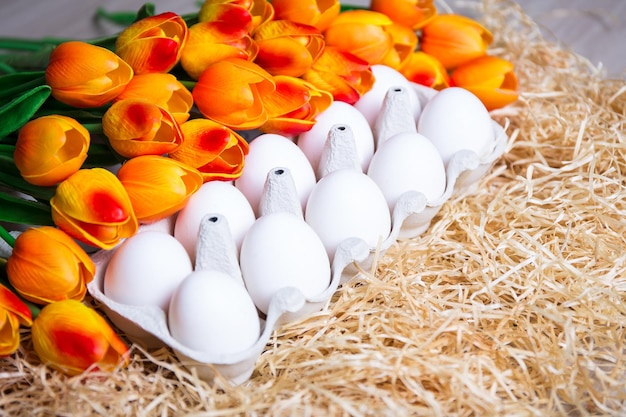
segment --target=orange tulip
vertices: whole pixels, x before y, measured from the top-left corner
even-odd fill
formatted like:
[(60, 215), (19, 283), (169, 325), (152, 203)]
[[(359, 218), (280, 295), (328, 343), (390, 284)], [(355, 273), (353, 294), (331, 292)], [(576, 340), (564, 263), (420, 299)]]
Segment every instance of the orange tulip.
[(244, 130), (257, 128), (267, 121), (268, 116), (262, 102), (263, 97), (274, 91), (275, 86), (271, 75), (257, 64), (239, 59), (225, 59), (209, 66), (202, 74), (192, 92), (196, 104), (200, 112), (206, 117), (231, 128)]
[(146, 99), (154, 104), (167, 110), (172, 114), (178, 123), (182, 123), (189, 118), (189, 112), (193, 105), (193, 98), (191, 93), (174, 75), (167, 73), (145, 73), (147, 74), (136, 75), (127, 86), (125, 90), (116, 98), (116, 101), (127, 99)]
[(274, 133), (289, 136), (294, 136), (309, 130), (313, 127), (317, 115), (328, 108), (333, 103), (333, 97), (328, 91), (320, 90), (313, 85), (299, 78), (284, 76), (275, 76), (276, 91), (263, 98), (264, 104), (268, 112), (269, 120), (263, 125), (259, 129), (265, 133)]
[(275, 9), (275, 19), (283, 19), (316, 27), (320, 31), (326, 30), (332, 21), (339, 15), (341, 6), (339, 0), (307, 0), (303, 1), (283, 0), (272, 0), (272, 4)]
[(85, 243), (104, 249), (113, 249), (122, 239), (135, 235), (138, 225), (129, 197), (123, 186), (114, 174), (102, 168), (81, 169), (57, 186), (55, 195), (51, 198), (52, 218), (56, 225), (71, 236)]
[(183, 18), (172, 12), (166, 12), (156, 15), (147, 17), (133, 23), (120, 33), (116, 41), (115, 47), (117, 54), (131, 66), (136, 74), (141, 74), (151, 72), (169, 72), (178, 62), (188, 36), (188, 28)]
[(410, 55), (398, 70), (410, 81), (436, 89), (440, 90), (449, 86), (450, 82), (449, 76), (446, 70), (438, 60), (432, 56), (420, 51), (416, 51)]
[(327, 46), (328, 44), (353, 54), (372, 65), (381, 63), (383, 59), (393, 47), (393, 40), (391, 35), (385, 28), (393, 23), (386, 15), (369, 10), (351, 10), (342, 13), (335, 19), (324, 33)]
[(78, 244), (64, 232), (56, 228), (48, 226), (29, 228), (17, 237), (13, 251), (7, 262), (7, 273), (10, 283), (21, 296), (28, 300), (38, 304), (44, 304), (67, 299), (82, 300), (86, 293), (86, 284), (92, 280), (95, 272), (95, 266), (92, 260)]
[(385, 14), (395, 22), (414, 30), (421, 28), (437, 15), (437, 10), (432, 0), (372, 0), (370, 7), (371, 10)]
[(118, 171), (117, 176), (127, 192), (137, 219), (141, 222), (148, 223), (166, 218), (183, 208), (192, 194), (199, 189), (203, 182), (203, 177), (199, 171), (183, 163), (167, 157), (151, 155), (146, 155), (131, 159), (122, 165)]
[(199, 22), (208, 22), (206, 21), (219, 22), (223, 27), (222, 32), (229, 32), (231, 23), (243, 21), (245, 19), (249, 19), (249, 25), (246, 30), (250, 33), (263, 23), (274, 19), (274, 10), (271, 3), (265, 0), (205, 0), (200, 9), (198, 15)]
[(195, 24), (190, 27), (190, 32), (189, 39), (183, 51), (181, 59), (181, 64), (183, 68), (192, 78), (197, 80), (203, 71), (212, 64), (225, 59), (236, 58), (251, 61), (255, 58), (258, 52), (258, 46), (249, 35), (245, 26), (243, 27), (232, 26), (230, 32), (224, 32), (220, 30), (222, 23), (208, 21)]
[(15, 352), (19, 346), (20, 338), (19, 329), (20, 325), (29, 326), (32, 324), (32, 316), (28, 307), (12, 292), (7, 288), (0, 284), (0, 357), (7, 356)]
[(20, 130), (18, 136), (14, 153), (14, 161), (22, 176), (29, 183), (40, 186), (52, 186), (65, 179), (78, 170), (86, 159), (90, 143), (90, 134), (82, 125), (72, 118), (60, 115), (51, 115), (37, 118), (26, 123)]
[(75, 300), (66, 300), (53, 303), (45, 306), (33, 322), (32, 329), (33, 348), (42, 362), (69, 375), (76, 375), (90, 368), (97, 370), (113, 371), (117, 366), (129, 364), (129, 353), (128, 348), (125, 344), (116, 334), (104, 318), (99, 315), (96, 311)]
[(483, 56), (463, 64), (455, 69), (451, 75), (452, 84), (456, 86), (464, 88), (475, 94), (483, 103), (488, 110), (500, 108), (512, 103), (518, 99), (518, 80), (513, 70), (514, 67), (512, 63), (504, 59), (493, 56)]
[(52, 51), (48, 65), (45, 72), (46, 83), (50, 86), (52, 96), (59, 101), (74, 107), (85, 108), (98, 107), (108, 103), (122, 92), (133, 76), (133, 69), (116, 54), (104, 48), (77, 41), (61, 43)]
[(155, 155), (165, 154), (174, 150), (181, 144), (183, 139), (179, 126), (174, 117), (170, 112), (154, 103), (144, 99), (134, 99), (130, 98), (116, 102), (107, 110), (102, 119), (103, 132), (108, 139), (111, 146), (116, 152), (127, 158), (150, 154)]
[(366, 62), (355, 56), (347, 52), (334, 47), (327, 46), (319, 59), (315, 62), (310, 70), (303, 74), (302, 78), (315, 86), (320, 90), (327, 91), (333, 95), (334, 100), (343, 101), (349, 104), (354, 104), (363, 94), (371, 89), (375, 80), (371, 68)]
[(297, 77), (309, 69), (322, 52), (324, 47), (324, 39), (321, 33), (314, 27), (300, 24), (286, 20), (273, 20), (260, 26), (256, 31), (253, 38), (259, 48), (255, 62), (273, 75), (286, 75)]
[(403, 64), (416, 49), (418, 44), (418, 38), (415, 32), (409, 27), (394, 23), (386, 27), (387, 32), (391, 35), (393, 46), (383, 58), (381, 64), (397, 69)]
[(451, 69), (463, 63), (486, 54), (487, 49), (493, 39), (491, 32), (474, 20), (460, 15), (448, 14), (437, 16), (422, 28), (421, 50), (433, 56), (441, 62), (446, 69)]
[(239, 177), (242, 171), (245, 157), (249, 149), (248, 143), (238, 133), (219, 123), (206, 119), (194, 119), (184, 123), (181, 127), (185, 138), (183, 145), (170, 155), (171, 158), (198, 169), (201, 173), (205, 182), (211, 180), (231, 180)]

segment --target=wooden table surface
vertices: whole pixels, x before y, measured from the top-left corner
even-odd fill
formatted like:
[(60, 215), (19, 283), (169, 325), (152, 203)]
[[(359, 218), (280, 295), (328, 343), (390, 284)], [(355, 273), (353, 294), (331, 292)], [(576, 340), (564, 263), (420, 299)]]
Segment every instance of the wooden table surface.
[[(595, 65), (603, 64), (609, 77), (622, 79), (626, 77), (626, 0), (514, 0), (519, 3), (540, 27), (548, 40), (559, 42), (586, 57)], [(0, 36), (13, 36), (37, 38), (47, 36), (78, 38), (86, 38), (112, 34), (120, 28), (92, 18), (97, 7), (104, 7), (109, 11), (136, 10), (146, 1), (140, 0), (0, 0)], [(179, 13), (187, 13), (197, 11), (198, 0), (153, 0), (158, 12), (170, 10)], [(370, 0), (351, 0), (351, 4), (368, 5)], [(448, 1), (449, 5), (454, 6), (454, 1)]]

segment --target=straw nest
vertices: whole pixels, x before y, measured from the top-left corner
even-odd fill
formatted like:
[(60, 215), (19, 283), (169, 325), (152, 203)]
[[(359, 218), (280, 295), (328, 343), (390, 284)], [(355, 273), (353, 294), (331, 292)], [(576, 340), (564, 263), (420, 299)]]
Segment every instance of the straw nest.
[(506, 1), (486, 0), (470, 4), (497, 37), (493, 52), (514, 62), (521, 83), (522, 97), (514, 106), (493, 114), (498, 121), (508, 125), (510, 140), (506, 153), (477, 188), (446, 203), (424, 236), (399, 242), (379, 258), (374, 270), (364, 271), (338, 290), (324, 311), (276, 330), (248, 383), (233, 388), (220, 379), (211, 387), (184, 369), (169, 349), (147, 352), (133, 345), (131, 365), (110, 375), (96, 372), (69, 378), (38, 364), (27, 331), (18, 354), (0, 361), (0, 415), (118, 416), (175, 415), (212, 416), (255, 415), (396, 416), (404, 415), (445, 416), (499, 415), (515, 416), (590, 415), (623, 415), (626, 411), (626, 189), (623, 182), (626, 169), (626, 86), (623, 80), (611, 81), (585, 59), (543, 39), (534, 23), (517, 7)]

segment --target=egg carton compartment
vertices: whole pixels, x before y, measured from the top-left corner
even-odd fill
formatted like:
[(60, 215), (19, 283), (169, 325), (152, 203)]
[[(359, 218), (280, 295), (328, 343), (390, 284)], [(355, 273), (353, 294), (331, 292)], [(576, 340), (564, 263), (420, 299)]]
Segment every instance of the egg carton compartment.
[[(271, 298), (266, 314), (259, 314), (260, 335), (253, 345), (241, 351), (215, 355), (189, 348), (174, 338), (169, 330), (166, 311), (156, 306), (136, 306), (116, 302), (104, 294), (104, 279), (107, 265), (119, 247), (109, 251), (99, 251), (92, 256), (97, 268), (94, 280), (88, 284), (88, 291), (102, 306), (104, 311), (114, 324), (134, 342), (149, 349), (165, 346), (171, 347), (184, 365), (198, 372), (199, 377), (211, 382), (217, 373), (236, 385), (249, 378), (273, 331), (282, 324), (304, 318), (325, 307), (339, 286), (363, 270), (370, 270), (374, 261), (399, 239), (406, 239), (418, 236), (426, 231), (444, 203), (456, 194), (466, 192), (482, 178), (504, 152), (508, 139), (505, 129), (492, 120), (494, 139), (482, 156), (471, 150), (461, 150), (453, 154), (445, 168), (446, 180), (445, 192), (438, 198), (430, 201), (420, 191), (408, 191), (402, 194), (390, 212), (390, 232), (373, 245), (358, 237), (344, 238), (330, 256), (330, 274), (328, 286), (315, 296), (305, 296), (301, 290), (293, 286), (287, 286), (277, 290)], [(302, 207), (289, 168), (278, 166), (268, 172), (259, 207), (259, 218), (272, 213), (287, 212), (304, 220)], [(237, 281), (242, 279), (237, 256), (226, 218), (220, 213), (209, 213), (202, 221), (211, 228), (210, 241), (214, 248), (212, 258), (200, 265), (202, 269), (212, 268), (211, 263)], [(329, 135), (323, 156), (327, 161), (323, 175), (342, 169), (359, 169), (354, 148), (343, 146), (333, 148)], [(173, 217), (154, 224), (141, 226), (140, 231), (157, 230), (173, 235)], [(414, 88), (423, 105), (434, 96), (434, 92), (418, 87)], [(338, 135), (350, 134), (349, 128), (340, 125), (332, 127)]]

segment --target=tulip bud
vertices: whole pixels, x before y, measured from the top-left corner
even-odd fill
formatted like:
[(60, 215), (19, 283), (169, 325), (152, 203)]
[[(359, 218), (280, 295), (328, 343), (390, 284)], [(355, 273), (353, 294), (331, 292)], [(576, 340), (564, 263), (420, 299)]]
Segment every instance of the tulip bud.
[(179, 126), (174, 117), (170, 112), (154, 103), (145, 99), (129, 99), (117, 101), (107, 110), (102, 119), (103, 132), (108, 139), (111, 146), (115, 151), (126, 158), (130, 158), (142, 155), (159, 155), (171, 152), (179, 146), (183, 140)]
[(122, 31), (118, 37), (115, 46), (117, 54), (131, 66), (136, 74), (142, 74), (152, 72), (169, 72), (178, 62), (188, 36), (188, 29), (187, 25), (182, 17), (172, 12), (166, 12), (156, 15), (147, 17), (135, 22)]
[(258, 129), (265, 133), (274, 133), (289, 136), (295, 136), (311, 129), (315, 123), (317, 115), (328, 108), (333, 103), (333, 97), (328, 91), (320, 90), (313, 85), (299, 78), (284, 76), (275, 76), (274, 81), (277, 89), (272, 93), (263, 97), (264, 105), (267, 109), (269, 118), (267, 122)]
[(201, 173), (205, 182), (211, 180), (231, 180), (239, 177), (243, 171), (244, 158), (250, 148), (244, 138), (229, 128), (219, 123), (206, 119), (194, 119), (184, 123), (181, 127), (185, 138), (184, 143), (174, 152), (169, 155), (171, 158), (198, 169)]
[(437, 16), (422, 28), (421, 51), (433, 56), (443, 64), (446, 69), (451, 69), (470, 60), (486, 54), (486, 50), (493, 39), (491, 32), (474, 20), (460, 15), (448, 14)]
[(414, 30), (420, 29), (437, 15), (437, 10), (432, 0), (372, 0), (370, 8), (372, 10), (387, 15), (390, 19), (399, 24)]
[(455, 69), (451, 75), (451, 81), (453, 85), (464, 88), (475, 94), (483, 103), (488, 110), (500, 108), (512, 103), (518, 99), (518, 81), (513, 69), (513, 63), (501, 58), (492, 56), (484, 56), (475, 59), (463, 64)]
[(276, 19), (283, 19), (315, 27), (320, 31), (324, 31), (339, 14), (341, 6), (340, 1), (336, 0), (327, 1), (319, 0), (306, 0), (296, 2), (292, 0), (272, 0), (271, 4), (274, 7)]
[(14, 353), (17, 349), (20, 341), (20, 334), (19, 329), (20, 325), (31, 326), (32, 322), (32, 316), (28, 307), (12, 292), (7, 288), (0, 284), (0, 358)]
[(29, 183), (40, 186), (52, 186), (67, 178), (79, 169), (87, 157), (87, 153), (90, 143), (90, 134), (82, 125), (72, 118), (60, 115), (51, 115), (37, 118), (28, 122), (20, 129), (14, 154), (14, 161), (22, 176)]
[(133, 76), (133, 69), (117, 55), (109, 50), (83, 42), (72, 41), (60, 44), (52, 51), (49, 62), (45, 72), (46, 83), (51, 87), (51, 93), (54, 98), (70, 106), (82, 108), (98, 107), (107, 104), (122, 92)]
[(39, 304), (43, 304), (66, 299), (82, 300), (86, 293), (86, 284), (92, 280), (95, 272), (95, 266), (92, 260), (77, 243), (61, 230), (48, 226), (29, 228), (17, 237), (13, 251), (7, 262), (7, 273), (10, 283), (21, 296), (30, 301)]
[(391, 34), (385, 28), (393, 23), (386, 15), (369, 10), (351, 10), (342, 13), (335, 19), (324, 33), (326, 44), (334, 46), (342, 50), (347, 51), (365, 61), (370, 65), (380, 64), (385, 57), (393, 47), (393, 42)]
[(211, 65), (203, 72), (192, 92), (195, 103), (202, 114), (206, 117), (231, 128), (244, 130), (257, 128), (267, 121), (267, 114), (261, 98), (275, 90), (275, 86), (271, 75), (258, 65), (241, 59), (226, 59)]
[(115, 101), (127, 99), (145, 99), (160, 107), (164, 108), (172, 114), (178, 123), (184, 123), (189, 117), (189, 112), (193, 105), (193, 98), (191, 93), (174, 75), (167, 73), (145, 73), (147, 74), (136, 75), (130, 82), (122, 93), (117, 97)]
[(96, 311), (75, 300), (66, 300), (53, 303), (44, 307), (34, 321), (32, 327), (32, 337), (34, 349), (42, 362), (69, 375), (77, 375), (91, 367), (107, 371), (113, 371), (117, 366), (127, 364), (129, 359), (128, 348), (124, 343), (115, 333), (104, 318), (99, 315)]
[(80, 170), (58, 185), (55, 195), (51, 198), (52, 218), (56, 225), (71, 236), (85, 243), (104, 249), (112, 249), (124, 239), (135, 234), (138, 228), (138, 223), (126, 190), (114, 174), (102, 168), (93, 168)]
[(436, 58), (421, 51), (415, 51), (410, 55), (399, 69), (399, 72), (410, 81), (439, 90), (448, 87), (450, 83), (449, 75), (445, 68)]
[(273, 20), (262, 25), (255, 31), (253, 39), (257, 44), (259, 49), (255, 62), (271, 74), (276, 75), (286, 75), (298, 77), (308, 70), (324, 49), (324, 38), (321, 33), (313, 27), (286, 20)]
[[(160, 220), (170, 216), (184, 207), (191, 195), (197, 191), (203, 183), (203, 177), (198, 170), (183, 163), (167, 157), (152, 155), (146, 155), (131, 159), (122, 165), (118, 171), (117, 176), (127, 192), (137, 218), (140, 222), (148, 223)], [(155, 204), (156, 200), (160, 204)]]

